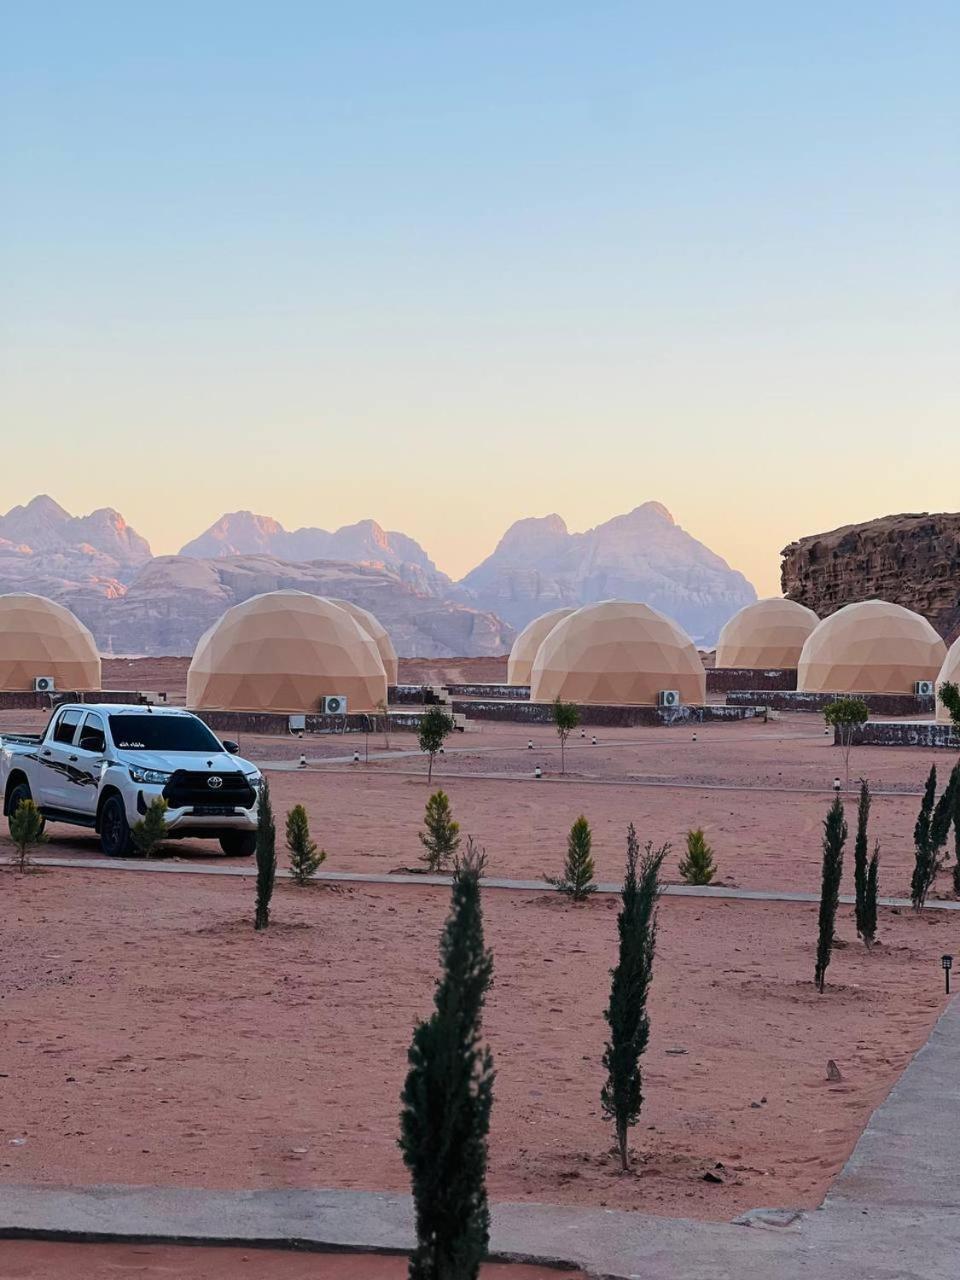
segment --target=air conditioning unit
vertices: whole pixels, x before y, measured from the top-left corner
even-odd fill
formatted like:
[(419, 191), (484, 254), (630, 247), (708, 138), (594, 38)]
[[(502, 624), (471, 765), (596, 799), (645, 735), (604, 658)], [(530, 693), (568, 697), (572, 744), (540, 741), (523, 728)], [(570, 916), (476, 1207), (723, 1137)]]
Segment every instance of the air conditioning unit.
[(288, 726), (289, 732), (293, 733), (297, 732), (301, 733), (305, 731), (306, 727), (306, 716), (302, 714), (297, 714), (288, 716)]
[(919, 698), (926, 698), (934, 696), (935, 688), (934, 682), (930, 680), (920, 680), (915, 682), (915, 695)]
[(679, 691), (673, 690), (661, 690), (658, 694), (658, 706), (663, 707), (678, 707), (680, 704), (680, 695)]
[(321, 698), (321, 713), (328, 715), (346, 715), (348, 704), (346, 695), (332, 695)]
[(33, 687), (35, 692), (40, 692), (47, 693), (55, 691), (55, 680), (53, 676), (38, 676), (34, 678)]

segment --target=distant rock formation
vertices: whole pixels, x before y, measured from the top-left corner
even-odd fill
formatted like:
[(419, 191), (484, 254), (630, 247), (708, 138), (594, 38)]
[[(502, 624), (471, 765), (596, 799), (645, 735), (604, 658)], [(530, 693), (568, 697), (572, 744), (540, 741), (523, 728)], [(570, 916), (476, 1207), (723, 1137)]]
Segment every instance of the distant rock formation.
[(520, 520), (507, 531), (493, 554), (458, 584), (441, 572), (416, 540), (367, 520), (329, 532), (315, 527), (288, 531), (273, 518), (242, 511), (225, 515), (176, 555), (153, 558), (148, 544), (112, 508), (75, 518), (48, 497), (40, 496), (0, 517), (0, 591), (35, 591), (70, 607), (90, 626), (105, 652), (153, 655), (190, 653), (201, 633), (226, 607), (259, 592), (286, 586), (343, 597), (373, 611), (385, 625), (402, 657), (493, 656), (508, 651), (514, 631), (548, 610), (616, 597), (650, 604), (675, 619), (701, 644), (712, 645), (723, 622), (757, 596), (748, 581), (676, 524), (667, 509), (653, 501), (584, 533), (570, 533), (558, 515)]
[(114, 597), (123, 593), (124, 586), (151, 557), (150, 545), (129, 526), (118, 512), (108, 508), (100, 509), (87, 516), (74, 517), (48, 496), (41, 494), (24, 506), (16, 506), (0, 518), (0, 591), (26, 590), (58, 598), (66, 590), (88, 593), (93, 598)]
[(399, 654), (431, 658), (466, 655), (493, 656), (503, 653), (512, 643), (513, 631), (495, 616), (452, 602), (425, 597), (390, 571), (333, 560), (296, 564), (260, 554), (203, 560), (180, 556), (157, 557), (144, 567), (119, 600), (91, 609), (80, 603), (78, 612), (94, 632), (104, 651), (125, 654), (170, 655), (192, 653), (199, 637), (228, 608), (260, 593), (289, 588), (351, 600), (374, 613), (387, 629)]
[(259, 554), (299, 563), (316, 560), (347, 561), (390, 569), (403, 580), (429, 595), (444, 596), (454, 591), (452, 581), (440, 571), (418, 543), (402, 533), (385, 531), (375, 520), (367, 519), (331, 532), (311, 526), (288, 532), (276, 519), (244, 511), (224, 515), (204, 532), (181, 548), (180, 555), (204, 559)]
[(900, 604), (925, 616), (949, 643), (960, 631), (960, 514), (932, 513), (893, 515), (798, 539), (782, 550), (781, 582), (784, 595), (811, 608), (823, 618), (846, 604), (877, 598)]
[(721, 626), (733, 613), (756, 599), (756, 592), (745, 577), (676, 524), (669, 511), (658, 502), (647, 502), (629, 513), (610, 520), (584, 533), (570, 533), (560, 515), (519, 520), (507, 531), (492, 555), (465, 577), (461, 584), (482, 608), (494, 611), (518, 629), (548, 610), (614, 598), (647, 603), (679, 622), (697, 643), (714, 644)]

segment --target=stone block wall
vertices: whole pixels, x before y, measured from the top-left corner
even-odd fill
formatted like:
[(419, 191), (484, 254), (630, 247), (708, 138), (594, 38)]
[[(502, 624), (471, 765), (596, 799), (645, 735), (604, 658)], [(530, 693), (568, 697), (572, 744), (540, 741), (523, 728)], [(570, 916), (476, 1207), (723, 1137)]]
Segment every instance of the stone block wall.
[(757, 669), (709, 668), (706, 672), (706, 687), (708, 693), (726, 693), (732, 691), (790, 691), (796, 689), (797, 679), (796, 669)]

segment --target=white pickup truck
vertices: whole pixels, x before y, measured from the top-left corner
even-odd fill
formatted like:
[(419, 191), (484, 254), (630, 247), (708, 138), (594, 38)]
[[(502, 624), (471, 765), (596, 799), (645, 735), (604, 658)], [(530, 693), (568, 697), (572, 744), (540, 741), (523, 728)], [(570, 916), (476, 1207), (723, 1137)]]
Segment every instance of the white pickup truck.
[(199, 718), (186, 710), (138, 705), (64, 704), (55, 710), (42, 737), (0, 734), (0, 782), (4, 815), (9, 817), (23, 799), (33, 799), (46, 819), (96, 830), (104, 854), (121, 858), (134, 852), (131, 830), (154, 798), (163, 797), (168, 805), (166, 819), (170, 838), (217, 838), (225, 854), (248, 857), (255, 851), (258, 803), (261, 774), (253, 764), (239, 757), (237, 743), (219, 740)]

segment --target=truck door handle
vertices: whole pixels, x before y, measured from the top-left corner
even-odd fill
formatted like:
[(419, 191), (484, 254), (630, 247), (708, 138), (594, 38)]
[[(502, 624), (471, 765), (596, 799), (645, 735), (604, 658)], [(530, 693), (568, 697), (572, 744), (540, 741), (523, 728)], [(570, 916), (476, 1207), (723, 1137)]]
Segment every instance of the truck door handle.
[(50, 749), (46, 749), (41, 753), (45, 756), (50, 756), (52, 753)]
[(78, 761), (78, 757), (74, 755), (69, 757), (69, 761), (67, 762), (76, 762)]

